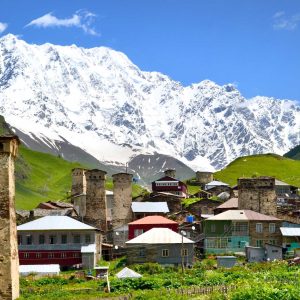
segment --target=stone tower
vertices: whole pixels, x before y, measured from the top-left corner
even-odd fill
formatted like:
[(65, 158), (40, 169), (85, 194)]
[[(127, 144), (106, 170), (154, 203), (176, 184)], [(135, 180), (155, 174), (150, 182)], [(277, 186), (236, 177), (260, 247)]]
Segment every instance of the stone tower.
[(176, 170), (174, 169), (168, 169), (164, 171), (165, 176), (166, 176), (170, 177), (175, 178), (176, 174)]
[(113, 190), (114, 196), (112, 210), (112, 225), (113, 229), (117, 228), (125, 224), (129, 223), (132, 219), (131, 205), (132, 203), (132, 174), (124, 173), (120, 173), (112, 175), (113, 179)]
[(103, 232), (107, 232), (107, 210), (106, 195), (105, 186), (106, 176), (106, 172), (98, 169), (91, 170), (87, 170), (85, 173), (86, 177), (86, 209), (84, 219), (85, 222), (99, 229)]
[(19, 142), (18, 136), (0, 136), (0, 242), (0, 299), (5, 300), (15, 299), (19, 297), (19, 265), (17, 239), (16, 220), (15, 207), (15, 189), (14, 166), (14, 160), (17, 154)]
[(72, 169), (72, 180), (71, 197), (72, 203), (73, 201), (73, 196), (77, 196), (82, 194), (86, 194), (86, 169), (80, 168), (76, 168)]
[(255, 178), (238, 178), (238, 197), (239, 209), (247, 209), (264, 214), (273, 216), (277, 216), (277, 199), (275, 189), (275, 178), (271, 177), (259, 177)]
[(212, 181), (213, 181), (213, 174), (212, 172), (198, 171), (196, 173), (196, 180), (202, 188), (204, 188), (206, 184)]

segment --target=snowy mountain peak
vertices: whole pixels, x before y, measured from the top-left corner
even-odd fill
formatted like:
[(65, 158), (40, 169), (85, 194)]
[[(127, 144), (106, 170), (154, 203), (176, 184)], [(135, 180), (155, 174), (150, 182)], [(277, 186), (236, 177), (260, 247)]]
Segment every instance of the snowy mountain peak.
[(220, 168), (239, 156), (267, 152), (283, 153), (300, 143), (300, 108), (294, 102), (259, 96), (247, 101), (233, 84), (219, 85), (213, 81), (207, 80), (185, 87), (181, 84), (158, 72), (144, 72), (131, 62), (125, 54), (105, 47), (87, 49), (75, 46), (61, 46), (49, 44), (31, 45), (10, 34), (0, 38), (0, 112), (12, 126), (35, 138), (41, 138), (51, 144), (53, 140), (66, 141), (81, 148), (101, 161), (109, 161), (115, 163), (126, 162), (135, 155), (157, 153), (170, 155), (197, 169)]

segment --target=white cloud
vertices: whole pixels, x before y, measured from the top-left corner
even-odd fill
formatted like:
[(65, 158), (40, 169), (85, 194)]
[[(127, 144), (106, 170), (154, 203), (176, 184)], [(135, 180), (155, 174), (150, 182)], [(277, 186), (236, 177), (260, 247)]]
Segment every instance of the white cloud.
[(300, 13), (299, 13), (289, 16), (288, 17), (284, 11), (278, 11), (280, 12), (276, 12), (273, 16), (273, 28), (279, 30), (294, 30), (297, 28), (298, 24), (300, 21)]
[(5, 31), (8, 26), (6, 23), (4, 23), (0, 22), (0, 34)]
[(83, 10), (79, 10), (71, 17), (70, 18), (60, 19), (56, 17), (50, 12), (41, 17), (38, 18), (33, 20), (24, 27), (33, 26), (45, 28), (50, 27), (76, 27), (82, 29), (85, 33), (93, 35), (100, 35), (92, 26), (93, 23), (96, 17), (96, 15), (88, 11)]

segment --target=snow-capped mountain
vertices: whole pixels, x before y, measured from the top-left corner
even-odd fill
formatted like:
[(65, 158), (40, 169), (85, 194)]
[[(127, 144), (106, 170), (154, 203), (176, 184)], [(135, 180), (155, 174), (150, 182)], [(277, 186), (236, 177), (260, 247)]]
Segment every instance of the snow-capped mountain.
[(167, 76), (156, 72), (144, 72), (131, 62), (124, 54), (105, 47), (86, 49), (75, 46), (60, 46), (49, 44), (31, 45), (10, 34), (0, 39), (0, 112), (9, 124), (33, 139), (42, 140), (51, 147), (57, 148), (57, 141), (67, 142), (80, 148), (99, 160), (116, 164), (127, 162), (134, 156), (141, 154), (153, 154), (158, 153), (172, 156), (197, 169), (221, 168), (237, 157), (251, 154), (271, 152), (283, 154), (300, 142), (300, 107), (293, 101), (261, 97), (246, 100), (232, 84), (221, 86), (208, 80), (185, 87)]

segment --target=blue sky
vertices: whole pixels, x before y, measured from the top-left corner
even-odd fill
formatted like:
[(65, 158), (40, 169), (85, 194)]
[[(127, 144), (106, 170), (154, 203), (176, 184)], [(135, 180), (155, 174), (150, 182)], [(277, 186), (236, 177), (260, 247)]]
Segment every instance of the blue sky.
[(219, 84), (234, 83), (246, 98), (261, 95), (300, 100), (300, 0), (145, 0), (77, 0), (63, 1), (53, 0), (33, 1), (1, 0), (0, 19), (0, 36), (10, 33), (18, 35), (27, 42), (40, 44), (46, 42), (64, 45), (74, 44), (85, 47), (106, 46), (123, 52), (137, 65), (143, 70), (161, 72), (186, 85), (208, 79), (212, 80)]

